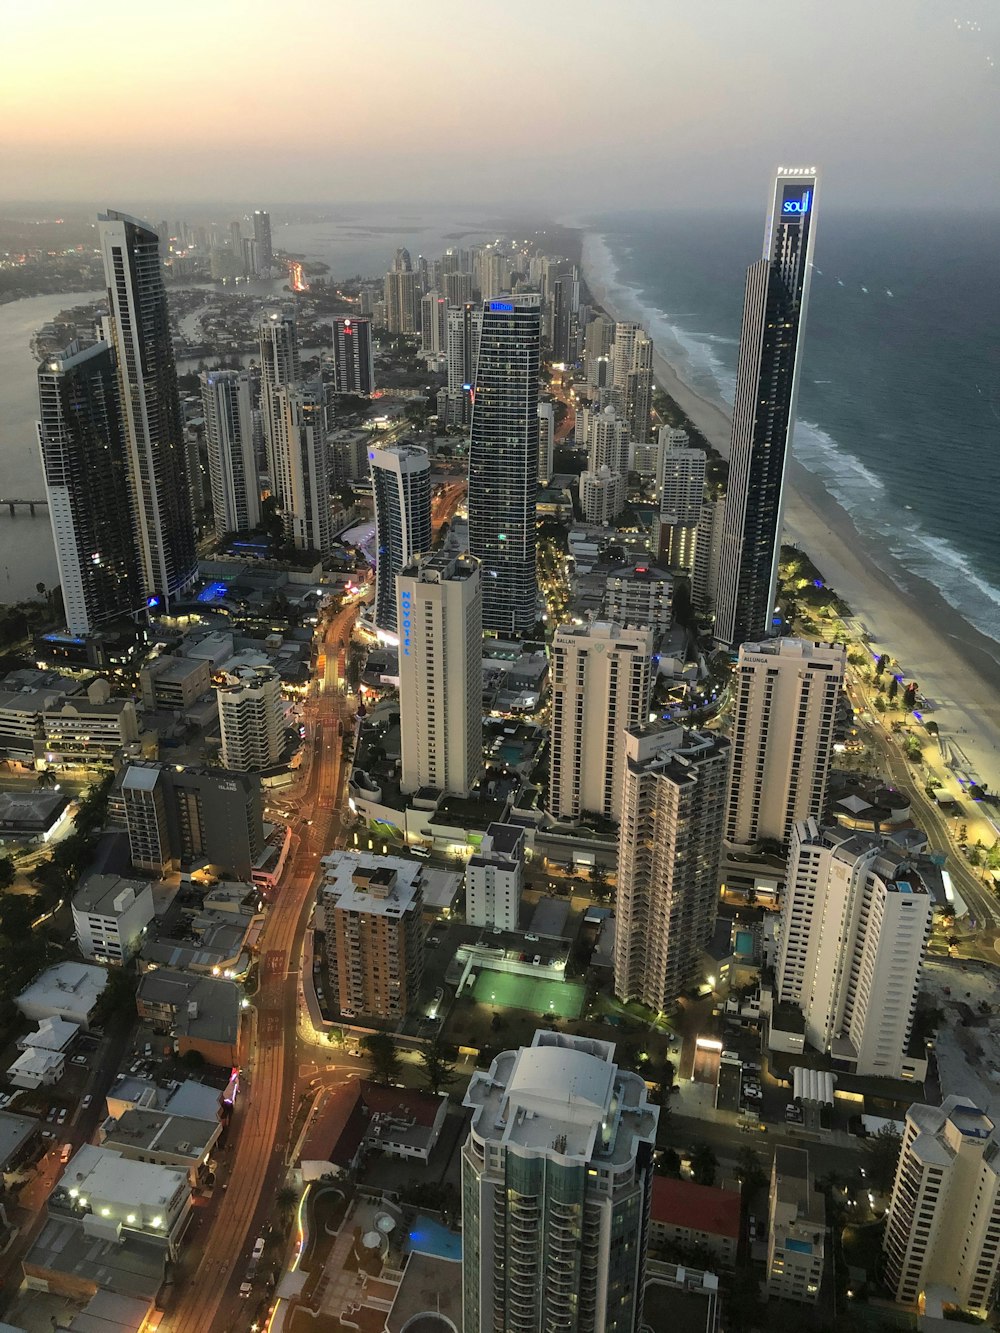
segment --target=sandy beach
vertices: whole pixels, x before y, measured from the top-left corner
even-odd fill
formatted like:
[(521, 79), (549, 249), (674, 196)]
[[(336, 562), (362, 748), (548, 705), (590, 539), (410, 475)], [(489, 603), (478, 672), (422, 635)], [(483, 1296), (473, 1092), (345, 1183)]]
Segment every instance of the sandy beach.
[[(1000, 646), (971, 627), (931, 585), (899, 567), (891, 573), (893, 562), (888, 553), (879, 552), (880, 568), (846, 512), (828, 493), (818, 478), (793, 460), (787, 476), (784, 539), (806, 551), (826, 580), (849, 604), (856, 620), (871, 637), (874, 645), (898, 661), (907, 680), (915, 680), (933, 708), (934, 719), (956, 749), (968, 774), (988, 783), (991, 791), (1000, 790)], [(694, 391), (659, 353), (654, 354), (656, 380), (719, 453), (728, 459), (732, 417), (726, 407)], [(612, 318), (635, 318), (632, 312), (615, 310), (598, 273), (582, 272), (592, 294)]]

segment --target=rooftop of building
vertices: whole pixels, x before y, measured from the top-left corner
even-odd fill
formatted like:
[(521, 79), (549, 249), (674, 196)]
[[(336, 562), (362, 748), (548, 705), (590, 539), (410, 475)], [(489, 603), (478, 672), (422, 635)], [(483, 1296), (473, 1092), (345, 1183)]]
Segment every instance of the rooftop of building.
[(846, 660), (846, 651), (842, 645), (823, 641), (810, 641), (788, 637), (784, 637), (758, 642), (746, 642), (740, 647), (738, 663), (742, 664), (746, 658), (759, 655), (767, 657), (779, 657), (785, 659), (799, 659), (810, 665), (825, 667), (835, 663), (843, 664)]
[(113, 1149), (125, 1148), (188, 1157), (194, 1162), (202, 1158), (219, 1130), (219, 1122), (171, 1114), (160, 1110), (138, 1107), (124, 1113), (106, 1135), (104, 1145)]
[(125, 1296), (116, 1292), (102, 1289), (97, 1291), (83, 1310), (73, 1316), (65, 1327), (67, 1333), (141, 1333), (151, 1312), (152, 1301), (148, 1298)]
[(416, 557), (401, 570), (401, 575), (416, 578), (420, 581), (436, 582), (447, 581), (466, 581), (474, 576), (479, 570), (479, 561), (468, 555), (457, 556), (443, 551), (436, 551)]
[(740, 1232), (741, 1197), (739, 1191), (701, 1185), (693, 1181), (654, 1175), (652, 1185), (651, 1220), (655, 1223), (684, 1227), (716, 1236), (737, 1240)]
[(775, 1183), (776, 1195), (780, 1203), (794, 1207), (799, 1218), (806, 1221), (822, 1223), (825, 1216), (822, 1196), (813, 1190), (808, 1153), (805, 1149), (782, 1146), (776, 1147), (772, 1170)]
[(658, 1114), (647, 1102), (645, 1085), (637, 1075), (619, 1069), (613, 1062), (614, 1044), (538, 1030), (531, 1046), (500, 1053), (487, 1072), (476, 1073), (467, 1091), (465, 1105), (474, 1108), (473, 1125), (483, 1139), (584, 1161), (597, 1157), (619, 1166), (630, 1161), (638, 1141), (653, 1142)]
[(330, 1091), (319, 1112), (312, 1120), (300, 1153), (301, 1161), (328, 1161), (343, 1169), (349, 1168), (367, 1135), (377, 1143), (380, 1131), (392, 1126), (392, 1139), (397, 1140), (401, 1134), (409, 1134), (414, 1147), (426, 1145), (441, 1109), (441, 1097), (413, 1089), (387, 1087), (362, 1079), (352, 1079), (341, 1087)]
[(396, 1292), (391, 1309), (385, 1319), (385, 1333), (444, 1333), (462, 1327), (462, 1265), (459, 1261), (414, 1250), (408, 1257), (402, 1280)]
[(36, 825), (40, 828), (48, 827), (69, 802), (64, 792), (26, 792), (0, 792), (0, 825)]
[(409, 911), (420, 908), (422, 900), (421, 888), (422, 868), (419, 862), (398, 857), (383, 857), (374, 854), (336, 851), (321, 859), (324, 872), (323, 894), (341, 910), (397, 918)]
[(918, 1133), (909, 1150), (926, 1165), (948, 1166), (954, 1161), (956, 1150), (954, 1139), (957, 1134), (959, 1144), (964, 1140), (979, 1143), (989, 1142), (993, 1137), (994, 1122), (969, 1099), (954, 1095), (946, 1098), (940, 1107), (917, 1103), (910, 1106), (906, 1116), (917, 1126)]
[(94, 1005), (107, 984), (108, 976), (106, 969), (95, 965), (68, 960), (60, 962), (45, 970), (21, 992), (17, 999), (21, 1005), (36, 1007), (50, 1007), (57, 1010), (72, 1002), (74, 1008), (81, 1006), (88, 1009)]
[(28, 1033), (18, 1039), (18, 1045), (21, 1049), (34, 1048), (60, 1052), (64, 1050), (80, 1031), (79, 1024), (59, 1017), (47, 1017), (40, 1020), (36, 1031)]
[(652, 630), (647, 627), (626, 627), (612, 621), (604, 620), (582, 625), (568, 624), (562, 625), (556, 630), (553, 642), (553, 649), (558, 647), (560, 639), (577, 639), (612, 642), (621, 647), (636, 649), (644, 653), (651, 652)]
[(32, 1116), (25, 1116), (6, 1111), (0, 1111), (0, 1170), (5, 1170), (6, 1166), (22, 1147), (40, 1128), (40, 1121)]
[(159, 683), (183, 683), (193, 675), (203, 671), (206, 664), (204, 659), (171, 654), (164, 654), (151, 661), (142, 669)]
[(240, 988), (230, 980), (187, 973), (166, 967), (158, 967), (141, 976), (137, 993), (137, 1000), (151, 1005), (168, 1006), (174, 1011), (171, 1020), (175, 1035), (232, 1045), (238, 1040), (240, 1024)]
[(117, 1294), (154, 1299), (163, 1283), (168, 1252), (164, 1241), (126, 1232), (112, 1240), (103, 1240), (85, 1231), (81, 1219), (50, 1215), (23, 1262), (29, 1272), (36, 1268), (61, 1274), (89, 1289), (96, 1282), (100, 1287), (112, 1288)]
[(67, 1165), (58, 1183), (65, 1189), (75, 1188), (92, 1200), (123, 1205), (136, 1204), (146, 1207), (157, 1207), (169, 1205), (180, 1189), (187, 1187), (187, 1176), (181, 1168), (125, 1158), (115, 1149), (85, 1143), (76, 1152)]
[(730, 741), (714, 732), (699, 732), (675, 723), (658, 722), (625, 729), (627, 765), (631, 772), (659, 772), (676, 782), (695, 781), (695, 764), (728, 752)]
[(133, 901), (137, 900), (145, 893), (152, 895), (151, 885), (148, 881), (111, 874), (87, 874), (81, 882), (73, 898), (73, 908), (79, 912), (97, 915), (113, 916), (125, 910)]

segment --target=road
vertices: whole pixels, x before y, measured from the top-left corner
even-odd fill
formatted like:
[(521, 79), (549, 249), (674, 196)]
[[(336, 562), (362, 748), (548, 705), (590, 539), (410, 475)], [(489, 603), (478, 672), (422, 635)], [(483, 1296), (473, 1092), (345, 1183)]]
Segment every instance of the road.
[(243, 1095), (235, 1113), (228, 1146), (229, 1168), (209, 1207), (195, 1225), (206, 1234), (187, 1237), (186, 1256), (198, 1257), (195, 1271), (180, 1273), (160, 1329), (165, 1333), (212, 1333), (246, 1326), (249, 1305), (238, 1296), (256, 1236), (274, 1216), (274, 1199), (286, 1172), (285, 1159), (298, 1092), (299, 1059), (297, 1043), (299, 972), (303, 937), (313, 903), (319, 857), (333, 846), (341, 831), (339, 811), (344, 776), (337, 725), (349, 716), (349, 701), (340, 688), (343, 654), (359, 606), (344, 608), (329, 621), (325, 636), (325, 669), (320, 693), (305, 706), (314, 749), (303, 792), (298, 794), (299, 815), (292, 827), (296, 843), (284, 877), (274, 896), (262, 936), (258, 987), (252, 1018), (253, 1039), (244, 1066)]
[(444, 484), (439, 494), (433, 498), (431, 507), (432, 529), (435, 541), (444, 523), (450, 524), (465, 497), (467, 486), (466, 480), (458, 480)]

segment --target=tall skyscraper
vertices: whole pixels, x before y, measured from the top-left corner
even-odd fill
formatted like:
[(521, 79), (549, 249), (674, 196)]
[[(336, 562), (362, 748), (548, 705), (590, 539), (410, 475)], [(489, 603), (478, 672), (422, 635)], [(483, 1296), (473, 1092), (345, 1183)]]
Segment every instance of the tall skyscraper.
[(108, 289), (109, 321), (118, 375), (130, 485), (134, 499), (129, 514), (134, 525), (142, 590), (150, 609), (165, 610), (192, 585), (198, 573), (192, 507), (187, 474), (184, 430), (157, 235), (143, 223), (122, 213), (110, 211), (99, 216), (99, 234)]
[(661, 523), (666, 530), (666, 541), (661, 537), (660, 549), (672, 568), (689, 572), (693, 569), (698, 530), (704, 497), (707, 457), (704, 450), (690, 447), (687, 432), (664, 426), (659, 431), (659, 468), (658, 485)]
[(384, 281), (384, 292), (386, 327), (391, 334), (413, 335), (419, 332), (419, 308), (417, 292), (417, 275), (408, 269), (398, 269), (386, 274)]
[(595, 471), (586, 470), (580, 475), (579, 482), (580, 507), (585, 521), (589, 524), (604, 526), (611, 524), (625, 508), (626, 498), (626, 486), (625, 477), (611, 470), (604, 464)]
[(421, 351), (426, 354), (442, 355), (447, 353), (448, 344), (447, 307), (445, 299), (436, 289), (431, 289), (422, 296), (420, 305), (421, 315), (420, 331), (421, 335)]
[(554, 444), (555, 428), (554, 405), (550, 400), (538, 403), (538, 479), (540, 483), (546, 483), (551, 479), (554, 461)]
[(734, 697), (731, 770), (724, 833), (727, 844), (751, 848), (763, 838), (787, 844), (797, 820), (822, 819), (838, 698), (845, 672), (845, 650), (839, 645), (782, 639), (764, 643), (746, 643), (741, 647), (733, 681)]
[[(652, 417), (653, 365), (653, 342), (643, 334), (635, 339), (632, 349), (632, 363), (625, 376), (623, 399), (623, 413), (629, 428), (630, 436), (637, 446), (648, 441)], [(654, 468), (648, 475), (656, 475)]]
[(704, 950), (714, 929), (718, 891), (718, 870), (729, 741), (714, 734), (693, 732), (676, 725), (633, 729), (626, 733), (622, 809), (618, 849), (614, 994), (625, 1000), (635, 999), (657, 1011), (667, 1009), (686, 988), (699, 979)]
[(551, 339), (552, 359), (556, 362), (576, 362), (578, 352), (577, 341), (578, 328), (577, 319), (580, 303), (580, 283), (575, 265), (570, 273), (555, 278), (552, 285), (551, 302), (552, 335)]
[(448, 389), (449, 395), (462, 395), (464, 412), (463, 422), (471, 421), (472, 390), (478, 357), (483, 315), (482, 306), (467, 303), (457, 308), (449, 308), (447, 312), (447, 327)]
[(252, 378), (248, 371), (202, 371), (200, 381), (215, 531), (220, 538), (231, 532), (246, 532), (258, 528), (261, 520), (260, 489), (256, 457)]
[(111, 348), (103, 342), (81, 351), (75, 342), (61, 356), (44, 361), (38, 371), (40, 418), (38, 429), (41, 458), (67, 626), (72, 634), (85, 635), (118, 618), (137, 612), (143, 604), (133, 526), (124, 429), (119, 406), (117, 373)]
[(460, 306), (466, 303), (471, 303), (473, 298), (473, 281), (471, 273), (455, 272), (447, 272), (444, 277), (444, 294), (449, 307)]
[(693, 605), (698, 614), (705, 615), (714, 607), (717, 590), (724, 515), (724, 498), (713, 496), (702, 504), (696, 535), (691, 587)]
[(452, 558), (439, 553), (419, 555), (402, 569), (396, 581), (398, 596), (400, 723), (401, 731), (401, 789), (408, 793), (428, 786), (452, 795), (467, 797), (482, 773), (482, 605), (478, 562), (471, 558)]
[(585, 421), (586, 442), (589, 470), (596, 473), (603, 466), (624, 479), (628, 474), (630, 442), (628, 425), (616, 412), (613, 406), (609, 405), (599, 412), (589, 409), (586, 414)]
[(285, 740), (285, 723), (281, 692), (281, 681), (277, 672), (269, 667), (261, 669), (243, 667), (233, 674), (216, 691), (221, 734), (223, 768), (239, 772), (258, 772), (275, 766), (280, 762)]
[(483, 585), (483, 621), (485, 630), (516, 635), (530, 632), (537, 619), (536, 530), (540, 308), (537, 294), (520, 294), (484, 302), (473, 404), (469, 462), (469, 536), (471, 552), (480, 560)]
[(376, 526), (376, 586), (374, 620), (377, 629), (393, 634), (397, 633), (398, 613), (396, 577), (417, 555), (428, 553), (432, 547), (430, 462), (427, 451), (417, 446), (402, 443), (369, 450)]
[(352, 317), (336, 316), (333, 320), (333, 349), (334, 391), (339, 394), (349, 394), (368, 397), (375, 388), (374, 359), (370, 319), (365, 317)]
[(261, 367), (261, 388), (260, 397), (267, 464), (272, 493), (281, 507), (284, 502), (281, 490), (281, 470), (276, 452), (280, 435), (279, 409), (276, 394), (278, 387), (297, 385), (301, 379), (301, 365), (295, 311), (292, 305), (265, 307), (260, 313), (258, 321), (258, 337)]
[(269, 212), (262, 210), (256, 210), (253, 217), (256, 269), (259, 276), (269, 277), (273, 264), (273, 256), (271, 226)]
[(587, 811), (612, 820), (620, 820), (627, 729), (638, 727), (647, 720), (652, 676), (653, 632), (646, 628), (624, 629), (617, 624), (599, 622), (583, 627), (563, 626), (556, 631), (552, 642), (549, 812), (555, 819), (576, 820)]
[(777, 993), (780, 1000), (797, 1006), (804, 1013), (806, 1041), (858, 1075), (892, 1078), (923, 1076), (924, 1052), (914, 1064), (909, 1048), (923, 960), (932, 923), (933, 901), (917, 872), (902, 860), (898, 851), (874, 836), (837, 827), (823, 829), (812, 819), (794, 825), (779, 930)]
[(633, 369), (636, 343), (647, 338), (643, 324), (635, 321), (618, 321), (614, 327), (614, 335), (610, 353), (613, 371), (612, 382), (615, 388), (625, 391), (628, 373)]
[(799, 359), (809, 286), (817, 178), (812, 168), (779, 170), (765, 234), (763, 257), (748, 270), (737, 376), (715, 631), (716, 642), (733, 650), (746, 640), (758, 640), (771, 634), (782, 520), (784, 475), (794, 424)]
[(276, 413), (275, 461), (277, 482), (272, 476), (272, 485), (278, 497), (287, 536), (297, 550), (325, 553), (329, 551), (332, 539), (332, 517), (330, 495), (330, 453), (327, 441), (325, 392), (322, 383), (304, 385), (280, 385), (272, 392)]
[(994, 1301), (1000, 1265), (1000, 1142), (994, 1121), (965, 1096), (948, 1096), (940, 1107), (915, 1103), (908, 1110), (886, 1224), (884, 1249), (886, 1282), (898, 1302), (914, 1306), (923, 1292), (934, 1286), (945, 1301), (986, 1316)]
[(491, 1333), (495, 1330), (571, 1330), (575, 1333), (637, 1333), (641, 1325), (657, 1109), (650, 1105), (642, 1078), (615, 1065), (613, 1043), (538, 1030), (531, 1046), (500, 1053), (489, 1069), (474, 1073), (463, 1103), (473, 1110), (469, 1134), (462, 1150), (463, 1228), (463, 1300), (465, 1333)]

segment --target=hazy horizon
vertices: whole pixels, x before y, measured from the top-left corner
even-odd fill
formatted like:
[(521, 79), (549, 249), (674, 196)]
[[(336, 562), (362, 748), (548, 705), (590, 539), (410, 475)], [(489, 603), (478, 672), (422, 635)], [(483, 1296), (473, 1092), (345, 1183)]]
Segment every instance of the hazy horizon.
[(113, 0), (98, 0), (87, 8), (10, 7), (5, 13), (6, 76), (0, 89), (0, 155), (6, 208), (226, 209), (258, 205), (283, 214), (331, 207), (457, 207), (513, 217), (578, 215), (669, 207), (760, 211), (768, 179), (777, 165), (818, 165), (826, 208), (996, 208), (1000, 202), (995, 173), (1000, 13), (980, 0), (958, 10), (904, 0), (789, 6), (776, 0), (716, 0), (696, 14), (678, 0), (623, 0), (618, 4), (510, 1), (501, 14), (450, 0), (386, 0), (360, 17), (343, 1), (288, 0), (280, 12), (255, 0), (178, 0), (167, 15)]

